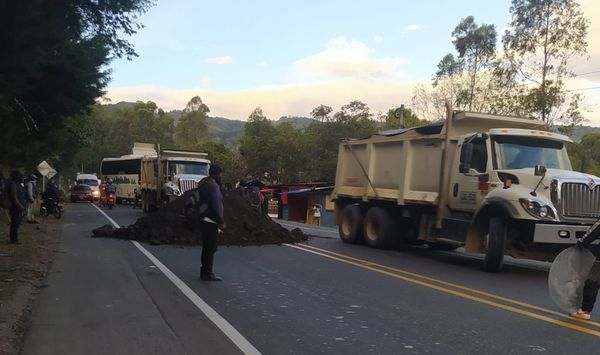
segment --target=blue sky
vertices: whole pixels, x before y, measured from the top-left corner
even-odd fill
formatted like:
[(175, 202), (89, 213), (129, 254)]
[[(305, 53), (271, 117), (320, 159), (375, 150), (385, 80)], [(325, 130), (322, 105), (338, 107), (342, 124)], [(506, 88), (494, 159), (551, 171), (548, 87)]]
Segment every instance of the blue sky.
[[(341, 105), (355, 99), (363, 100), (375, 111), (410, 102), (412, 88), (417, 83), (427, 83), (443, 55), (454, 51), (449, 34), (462, 18), (472, 14), (478, 23), (493, 23), (500, 34), (509, 19), (509, 2), (500, 0), (474, 1), (325, 1), (160, 1), (140, 19), (146, 27), (131, 39), (139, 56), (131, 61), (117, 60), (111, 64), (112, 77), (107, 96), (114, 102), (122, 100), (152, 100), (165, 109), (183, 108), (192, 95), (200, 95), (214, 114), (238, 119), (247, 117), (254, 107), (261, 106), (269, 118), (277, 119), (281, 115), (306, 115), (321, 102), (338, 109)], [(600, 63), (596, 56), (584, 69), (600, 69)]]

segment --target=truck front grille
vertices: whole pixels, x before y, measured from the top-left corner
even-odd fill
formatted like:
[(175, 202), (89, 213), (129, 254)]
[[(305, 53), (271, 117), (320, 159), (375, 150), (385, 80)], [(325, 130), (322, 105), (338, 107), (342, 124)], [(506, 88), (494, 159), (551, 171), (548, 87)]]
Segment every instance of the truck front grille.
[(196, 180), (186, 179), (179, 179), (179, 186), (182, 193), (186, 193), (185, 192), (190, 190), (196, 188), (198, 183), (197, 182)]
[(591, 190), (586, 184), (580, 183), (563, 183), (562, 186), (561, 196), (562, 204), (562, 215), (566, 217), (589, 218), (598, 218), (600, 215), (600, 186), (596, 186)]

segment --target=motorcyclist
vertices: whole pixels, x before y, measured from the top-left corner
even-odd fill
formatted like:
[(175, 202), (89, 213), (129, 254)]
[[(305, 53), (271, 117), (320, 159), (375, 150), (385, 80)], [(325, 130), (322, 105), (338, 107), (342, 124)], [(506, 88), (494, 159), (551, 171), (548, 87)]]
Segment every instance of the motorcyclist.
[(106, 199), (105, 204), (107, 204), (108, 200), (108, 196), (111, 194), (116, 195), (117, 189), (117, 187), (112, 178), (109, 178), (105, 187), (105, 197)]
[(54, 204), (59, 202), (59, 192), (57, 186), (53, 183), (55, 182), (50, 182), (45, 192), (42, 193), (43, 203), (44, 206), (50, 211), (52, 211), (54, 207)]
[(116, 194), (117, 190), (117, 186), (116, 185), (111, 178), (109, 178), (105, 187), (105, 194), (109, 194), (111, 193)]
[(46, 190), (43, 197), (46, 200), (51, 200), (58, 201), (59, 199), (59, 192), (57, 186), (53, 183), (55, 182), (50, 182), (47, 189)]

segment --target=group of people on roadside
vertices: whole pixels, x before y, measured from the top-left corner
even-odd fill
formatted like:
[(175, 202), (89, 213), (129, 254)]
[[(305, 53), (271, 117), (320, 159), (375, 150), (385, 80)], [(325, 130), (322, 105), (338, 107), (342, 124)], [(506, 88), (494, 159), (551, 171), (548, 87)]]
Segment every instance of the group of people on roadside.
[[(18, 232), (21, 224), (24, 219), (29, 223), (38, 223), (35, 217), (35, 208), (38, 195), (37, 180), (37, 176), (33, 174), (26, 178), (20, 170), (12, 170), (8, 177), (4, 176), (2, 167), (0, 167), (0, 183), (1, 207), (7, 210), (10, 219), (9, 240), (11, 244), (20, 244)], [(50, 183), (43, 197), (55, 197), (58, 201), (58, 190), (54, 184)]]

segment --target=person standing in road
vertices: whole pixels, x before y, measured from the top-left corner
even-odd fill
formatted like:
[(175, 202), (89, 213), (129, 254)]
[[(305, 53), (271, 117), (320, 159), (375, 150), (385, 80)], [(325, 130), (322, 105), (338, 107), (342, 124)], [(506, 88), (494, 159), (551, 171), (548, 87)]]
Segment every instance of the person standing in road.
[(10, 205), (9, 211), (10, 213), (10, 243), (15, 244), (20, 244), (18, 240), (18, 232), (25, 209), (26, 199), (26, 194), (23, 182), (23, 176), (21, 172), (17, 170), (13, 170), (10, 175), (10, 180), (8, 185)]
[(585, 282), (583, 290), (583, 297), (581, 307), (578, 311), (571, 313), (570, 316), (576, 318), (586, 320), (590, 320), (593, 308), (596, 301), (597, 296), (600, 289), (600, 261), (597, 259), (592, 269), (591, 274)]
[(209, 170), (209, 176), (200, 182), (198, 188), (202, 201), (207, 204), (208, 208), (205, 213), (205, 217), (200, 221), (200, 228), (202, 240), (202, 249), (200, 278), (204, 281), (221, 281), (222, 279), (213, 273), (214, 255), (217, 250), (219, 230), (223, 231), (227, 228), (224, 219), (224, 212), (222, 188), (222, 169), (219, 165), (213, 164)]
[(26, 203), (27, 223), (39, 223), (35, 219), (34, 210), (34, 206), (37, 195), (36, 183), (37, 179), (36, 175), (32, 174), (27, 180), (25, 184), (26, 190)]

